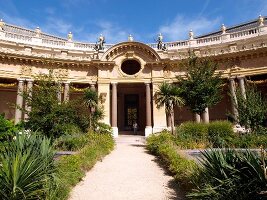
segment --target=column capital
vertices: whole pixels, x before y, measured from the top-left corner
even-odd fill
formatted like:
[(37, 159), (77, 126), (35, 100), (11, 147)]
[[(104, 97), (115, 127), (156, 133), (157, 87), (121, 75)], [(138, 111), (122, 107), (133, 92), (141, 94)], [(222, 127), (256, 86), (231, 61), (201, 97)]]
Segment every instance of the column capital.
[(227, 79), (230, 81), (232, 81), (236, 79), (236, 76), (232, 76)]
[(239, 79), (244, 79), (246, 77), (244, 76), (237, 76), (237, 79), (241, 80)]
[(112, 85), (117, 85), (119, 83), (117, 82), (111, 82)]
[(27, 82), (33, 82), (35, 80), (33, 79), (26, 79)]
[(18, 78), (17, 80), (20, 82), (23, 82), (27, 79), (23, 78)]
[(70, 84), (72, 82), (68, 81), (64, 81), (66, 82), (63, 82), (63, 84)]

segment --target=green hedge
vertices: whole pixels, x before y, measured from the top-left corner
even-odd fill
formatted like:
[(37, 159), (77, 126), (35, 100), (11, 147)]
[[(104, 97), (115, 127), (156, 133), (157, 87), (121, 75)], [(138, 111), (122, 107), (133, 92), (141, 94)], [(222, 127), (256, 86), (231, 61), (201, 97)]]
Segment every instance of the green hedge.
[(187, 122), (182, 124), (176, 128), (176, 135), (174, 136), (174, 140), (176, 144), (179, 148), (186, 149), (194, 149), (217, 148), (226, 148), (228, 147), (233, 148), (259, 148), (260, 146), (267, 147), (267, 134), (257, 134), (253, 133), (249, 134), (240, 134), (234, 133), (231, 122), (225, 121), (215, 121), (208, 124), (191, 122)]
[(162, 161), (166, 164), (169, 170), (174, 176), (179, 186), (186, 190), (187, 190), (191, 187), (190, 180), (191, 175), (193, 172), (196, 165), (194, 161), (186, 159), (186, 158), (178, 153), (177, 148), (177, 147), (173, 141), (173, 136), (171, 135), (167, 132), (163, 132), (158, 135), (152, 135), (148, 138), (147, 139), (147, 149), (152, 153), (160, 157)]
[(207, 123), (208, 129), (208, 139), (212, 144), (213, 147), (216, 148), (231, 146), (232, 141), (235, 137), (234, 131), (233, 130), (233, 126), (230, 122), (226, 121), (215, 121), (208, 124)]
[(112, 136), (108, 134), (94, 134), (90, 133), (92, 134), (88, 134), (89, 139), (89, 143), (85, 147), (80, 150), (78, 154), (73, 155), (69, 156), (63, 156), (57, 161), (58, 177), (60, 178), (58, 186), (55, 193), (55, 199), (67, 199), (72, 187), (73, 187), (79, 182), (80, 182), (85, 175), (85, 172), (93, 167), (97, 161), (101, 159), (111, 151), (114, 147), (114, 141)]

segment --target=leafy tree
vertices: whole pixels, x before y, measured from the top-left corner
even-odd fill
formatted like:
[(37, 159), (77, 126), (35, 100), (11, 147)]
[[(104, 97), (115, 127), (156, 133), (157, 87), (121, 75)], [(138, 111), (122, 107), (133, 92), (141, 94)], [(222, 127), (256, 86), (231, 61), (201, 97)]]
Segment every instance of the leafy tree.
[(236, 107), (238, 112), (238, 120), (241, 126), (246, 126), (244, 127), (249, 128), (253, 131), (257, 130), (258, 129), (262, 126), (265, 119), (266, 119), (267, 107), (267, 103), (255, 86), (251, 85), (252, 86), (247, 86), (246, 91), (245, 97), (242, 95), (241, 90), (238, 89), (236, 93), (237, 99), (237, 103)]
[(184, 77), (181, 76), (177, 77), (179, 83), (179, 87), (182, 91), (181, 94), (185, 101), (185, 105), (187, 105), (193, 113), (196, 113), (200, 115), (205, 111), (205, 108), (210, 107), (218, 103), (221, 98), (222, 82), (220, 73), (215, 73), (218, 67), (217, 64), (210, 60), (206, 59), (199, 58), (192, 55), (185, 64), (186, 70), (187, 72)]
[(158, 108), (165, 106), (165, 111), (167, 115), (167, 117), (171, 119), (171, 124), (172, 134), (174, 134), (174, 124), (173, 120), (174, 116), (174, 106), (179, 106), (184, 105), (184, 101), (182, 97), (181, 96), (181, 90), (177, 87), (175, 85), (164, 82), (161, 84), (160, 84), (158, 89), (155, 94), (155, 102)]
[(83, 104), (78, 101), (60, 102), (57, 97), (58, 87), (57, 78), (54, 76), (52, 70), (48, 75), (42, 74), (35, 78), (35, 84), (32, 91), (32, 95), (28, 92), (24, 94), (27, 103), (31, 108), (31, 113), (25, 110), (28, 114), (29, 118), (25, 124), (25, 127), (35, 131), (37, 131), (49, 137), (54, 138), (58, 137), (63, 134), (69, 133), (71, 131), (69, 129), (74, 126), (79, 127), (82, 131), (86, 131), (89, 125), (88, 120), (88, 116), (86, 116), (86, 112), (87, 108)]

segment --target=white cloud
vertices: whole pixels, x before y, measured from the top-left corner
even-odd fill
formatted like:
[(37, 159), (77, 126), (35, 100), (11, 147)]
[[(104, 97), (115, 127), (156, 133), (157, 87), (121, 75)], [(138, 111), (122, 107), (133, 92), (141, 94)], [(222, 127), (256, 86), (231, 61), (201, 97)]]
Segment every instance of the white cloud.
[(187, 18), (183, 17), (185, 16), (178, 15), (177, 15), (173, 21), (164, 25), (159, 28), (158, 33), (162, 33), (164, 36), (165, 40), (169, 40), (173, 41), (177, 40), (186, 39), (188, 38), (188, 32), (192, 29), (195, 35), (199, 35), (213, 31), (219, 29), (221, 23), (220, 22), (220, 18), (211, 19), (211, 20), (204, 17), (193, 19), (191, 17)]
[(0, 18), (2, 18), (5, 22), (15, 25), (23, 27), (32, 29), (32, 28), (36, 27), (32, 22), (26, 19), (18, 17), (12, 16), (11, 16), (8, 14), (4, 12), (0, 11)]
[(52, 34), (58, 34), (62, 36), (67, 36), (68, 32), (72, 30), (73, 29), (73, 25), (71, 23), (67, 22), (64, 20), (54, 17), (50, 17), (52, 16), (48, 17), (44, 25), (40, 27), (42, 30), (48, 33)]
[(107, 43), (116, 43), (120, 42), (127, 41), (128, 35), (131, 34), (135, 37), (136, 36), (132, 33), (111, 22), (107, 21), (100, 21), (95, 25), (98, 27), (99, 31), (92, 33), (89, 34), (87, 38), (88, 38), (88, 41), (93, 42), (95, 42), (101, 33), (104, 37), (105, 36)]

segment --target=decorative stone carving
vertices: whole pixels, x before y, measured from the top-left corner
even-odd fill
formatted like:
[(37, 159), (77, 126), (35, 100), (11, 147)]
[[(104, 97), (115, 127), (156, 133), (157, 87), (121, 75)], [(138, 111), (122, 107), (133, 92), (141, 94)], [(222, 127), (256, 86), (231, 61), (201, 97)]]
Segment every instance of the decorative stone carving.
[(226, 32), (226, 27), (223, 23), (221, 27), (222, 34), (225, 34)]
[(258, 22), (259, 26), (264, 26), (264, 17), (260, 15), (259, 14)]
[(3, 30), (4, 25), (5, 27), (5, 22), (1, 19), (0, 20), (0, 30)]
[(135, 41), (134, 40), (133, 36), (130, 34), (128, 37), (128, 41), (131, 42)]
[(37, 26), (35, 30), (36, 34), (36, 35), (34, 36), (39, 37), (41, 36), (41, 29), (38, 27)]
[(69, 32), (67, 36), (69, 42), (72, 42), (73, 38), (73, 36), (72, 32)]
[(189, 40), (193, 40), (194, 38), (194, 34), (192, 30), (190, 30), (189, 33)]
[(24, 65), (22, 65), (21, 70), (21, 74), (25, 76), (31, 76), (32, 72), (32, 66)]

